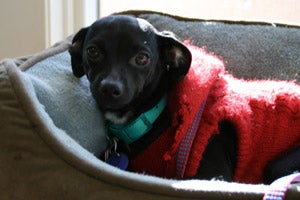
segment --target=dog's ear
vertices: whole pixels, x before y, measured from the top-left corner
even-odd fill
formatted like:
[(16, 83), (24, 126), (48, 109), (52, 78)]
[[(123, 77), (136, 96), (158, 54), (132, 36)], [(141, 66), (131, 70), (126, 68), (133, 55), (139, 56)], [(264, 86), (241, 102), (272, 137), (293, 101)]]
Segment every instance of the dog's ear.
[(72, 44), (70, 48), (69, 47), (69, 51), (71, 58), (71, 62), (73, 73), (78, 78), (84, 75), (84, 70), (82, 62), (83, 50), (83, 45), (87, 31), (88, 31), (88, 26), (87, 28), (83, 28), (76, 33), (72, 41)]
[(158, 44), (160, 51), (160, 57), (163, 64), (166, 67), (170, 74), (173, 81), (179, 81), (186, 75), (189, 70), (191, 63), (192, 57), (191, 53), (187, 47), (182, 43), (178, 40), (176, 38), (172, 32), (162, 31), (164, 32), (161, 32), (157, 33), (158, 37)]

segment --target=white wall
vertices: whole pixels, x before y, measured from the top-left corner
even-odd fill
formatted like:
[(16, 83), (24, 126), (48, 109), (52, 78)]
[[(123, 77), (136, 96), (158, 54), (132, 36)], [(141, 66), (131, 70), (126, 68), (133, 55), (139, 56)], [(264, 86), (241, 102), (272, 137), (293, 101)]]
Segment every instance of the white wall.
[(0, 59), (8, 57), (17, 57), (36, 53), (48, 47), (72, 34), (77, 31), (82, 27), (89, 25), (98, 18), (98, 0), (0, 0)]
[(6, 57), (12, 57), (34, 53), (44, 49), (46, 45), (45, 40), (46, 42), (45, 5), (45, 1), (41, 0), (1, 0), (0, 3), (0, 59)]

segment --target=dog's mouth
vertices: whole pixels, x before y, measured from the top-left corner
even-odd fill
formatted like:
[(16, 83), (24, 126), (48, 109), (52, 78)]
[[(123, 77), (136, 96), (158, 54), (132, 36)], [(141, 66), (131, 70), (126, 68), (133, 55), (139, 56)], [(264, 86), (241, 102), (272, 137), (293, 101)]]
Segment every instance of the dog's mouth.
[(100, 109), (103, 112), (104, 118), (114, 124), (123, 124), (128, 122), (134, 115), (134, 110), (130, 103), (125, 104), (123, 103), (118, 103), (111, 101), (104, 101), (100, 99), (97, 102)]
[(137, 98), (133, 95), (133, 97), (131, 98), (125, 98), (120, 101), (118, 101), (108, 98), (104, 98), (100, 95), (98, 94), (97, 98), (96, 96), (95, 98), (100, 110), (103, 112), (105, 119), (113, 123), (114, 124), (123, 124), (127, 122), (133, 117), (136, 110), (135, 110), (139, 102), (137, 102)]
[(119, 101), (107, 98), (103, 98), (99, 97), (98, 99), (97, 97), (95, 98), (100, 109), (105, 112), (118, 112), (122, 113), (129, 109), (130, 101)]
[(135, 106), (137, 104), (135, 95), (133, 95), (127, 94), (119, 98), (111, 98), (101, 94), (102, 93), (96, 93), (98, 94), (93, 94), (94, 98), (96, 101), (101, 111), (105, 112), (120, 113), (120, 115), (127, 112), (132, 110)]

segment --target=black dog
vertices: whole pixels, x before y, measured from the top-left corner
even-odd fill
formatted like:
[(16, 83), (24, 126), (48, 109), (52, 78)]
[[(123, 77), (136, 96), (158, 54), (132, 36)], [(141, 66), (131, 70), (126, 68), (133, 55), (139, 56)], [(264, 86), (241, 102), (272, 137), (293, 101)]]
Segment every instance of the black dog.
[[(119, 124), (124, 124), (134, 119), (158, 104), (166, 93), (170, 90), (172, 86), (182, 79), (188, 72), (191, 62), (191, 54), (189, 50), (169, 32), (159, 32), (150, 24), (147, 21), (127, 16), (110, 16), (97, 21), (89, 27), (80, 30), (74, 37), (70, 51), (73, 72), (75, 76), (80, 77), (85, 74), (90, 82), (91, 92), (108, 123)], [(219, 122), (219, 134), (212, 137), (205, 151), (197, 174), (197, 178), (208, 179), (220, 177), (228, 181), (232, 181), (236, 163), (237, 141), (234, 125), (226, 121)], [(156, 139), (170, 124), (170, 117), (167, 107), (160, 111), (159, 115), (152, 124), (152, 128), (140, 139), (127, 145), (126, 142), (118, 145), (118, 151), (126, 153), (130, 159), (134, 157)], [(277, 177), (277, 172), (271, 171), (277, 167), (277, 161), (268, 168), (266, 173), (270, 182)], [(291, 172), (294, 169), (288, 169), (281, 175), (285, 175)]]

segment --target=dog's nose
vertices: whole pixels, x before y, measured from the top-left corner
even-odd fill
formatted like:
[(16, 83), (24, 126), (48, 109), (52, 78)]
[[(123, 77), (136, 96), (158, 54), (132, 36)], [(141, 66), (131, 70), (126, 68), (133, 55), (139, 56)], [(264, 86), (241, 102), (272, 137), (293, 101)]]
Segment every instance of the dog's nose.
[(101, 81), (100, 88), (101, 95), (102, 95), (108, 98), (116, 99), (122, 96), (124, 92), (124, 88), (122, 83), (120, 81), (110, 80), (109, 80), (106, 79)]

